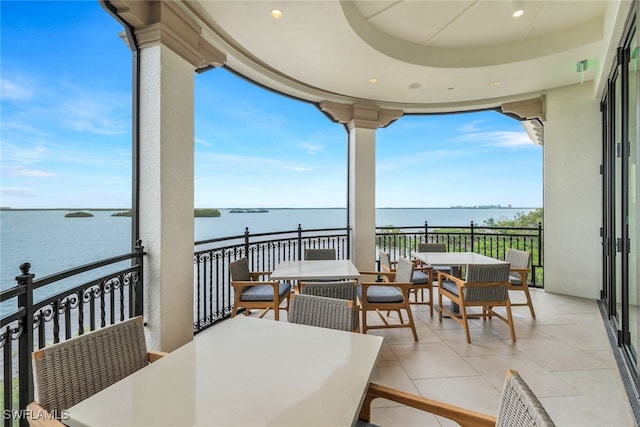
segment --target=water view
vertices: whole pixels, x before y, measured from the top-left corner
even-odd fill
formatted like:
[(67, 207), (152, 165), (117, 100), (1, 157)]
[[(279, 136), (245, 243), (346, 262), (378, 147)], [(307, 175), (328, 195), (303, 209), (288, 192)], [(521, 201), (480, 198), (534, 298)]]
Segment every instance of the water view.
[[(94, 217), (82, 218), (65, 218), (66, 210), (0, 210), (0, 269), (2, 290), (15, 285), (15, 275), (20, 274), (19, 265), (25, 262), (32, 263), (31, 271), (37, 278), (95, 261), (129, 252), (131, 221), (129, 217), (115, 217), (111, 215), (116, 211), (91, 211)], [(247, 226), (252, 233), (293, 230), (300, 224), (304, 229), (345, 227), (347, 211), (343, 208), (329, 209), (270, 209), (266, 212), (246, 213), (230, 213), (230, 209), (220, 209), (221, 216), (216, 218), (195, 218), (195, 241), (243, 234)], [(471, 221), (481, 226), (486, 219), (509, 219), (519, 212), (527, 213), (533, 208), (492, 208), (488, 209), (474, 208), (382, 208), (376, 210), (376, 222), (378, 226), (423, 226), (425, 221), (434, 226), (468, 226)]]

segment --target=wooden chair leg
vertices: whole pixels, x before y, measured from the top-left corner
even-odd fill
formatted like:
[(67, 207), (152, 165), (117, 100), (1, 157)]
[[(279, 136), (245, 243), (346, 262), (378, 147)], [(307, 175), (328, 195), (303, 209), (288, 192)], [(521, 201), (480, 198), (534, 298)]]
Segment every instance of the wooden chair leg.
[(530, 310), (531, 315), (534, 319), (536, 318), (531, 297), (530, 292), (527, 285), (525, 284), (523, 289), (526, 296), (527, 304)]

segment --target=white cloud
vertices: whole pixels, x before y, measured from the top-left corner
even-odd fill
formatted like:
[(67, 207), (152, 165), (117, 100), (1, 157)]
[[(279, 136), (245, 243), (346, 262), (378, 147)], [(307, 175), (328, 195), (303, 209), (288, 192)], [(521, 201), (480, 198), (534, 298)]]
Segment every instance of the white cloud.
[(55, 173), (34, 169), (19, 169), (9, 173), (14, 176), (31, 177), (41, 177), (45, 178), (57, 176)]
[(306, 153), (313, 155), (320, 151), (324, 149), (324, 146), (320, 145), (316, 145), (308, 143), (303, 143), (299, 145), (308, 152)]
[(7, 78), (0, 78), (0, 97), (4, 100), (14, 100), (21, 101), (30, 99), (33, 95), (33, 90), (24, 82), (20, 82), (11, 80)]
[(470, 133), (471, 134), (464, 135), (459, 138), (461, 140), (473, 142), (479, 142), (486, 146), (507, 147), (511, 147), (534, 146), (528, 135), (524, 131), (494, 131)]
[(458, 132), (467, 133), (474, 133), (479, 131), (480, 129), (479, 125), (483, 123), (485, 121), (481, 120), (473, 120), (473, 121), (463, 124), (458, 128)]

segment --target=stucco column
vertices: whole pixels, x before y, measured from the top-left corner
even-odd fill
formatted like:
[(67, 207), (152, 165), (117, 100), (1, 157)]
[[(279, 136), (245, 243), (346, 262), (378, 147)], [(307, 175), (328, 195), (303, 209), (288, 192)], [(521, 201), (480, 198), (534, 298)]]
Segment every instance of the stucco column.
[(145, 260), (145, 302), (144, 313), (148, 326), (150, 347), (171, 351), (191, 340), (193, 335), (193, 255), (194, 221), (193, 217), (194, 201), (194, 120), (193, 67), (166, 47), (159, 45), (141, 50), (140, 102), (140, 237), (147, 253)]
[(145, 248), (144, 273), (144, 316), (147, 323), (147, 339), (149, 348), (172, 351), (193, 339), (194, 297), (194, 78), (196, 68), (222, 64), (226, 58), (202, 38), (200, 26), (175, 2), (115, 0), (111, 4), (117, 9), (119, 17), (133, 27), (134, 38), (140, 59), (139, 70), (139, 236)]
[(376, 230), (375, 193), (375, 140), (377, 128), (386, 126), (401, 116), (403, 111), (381, 109), (375, 106), (341, 104), (330, 102), (324, 102), (320, 104), (321, 110), (331, 115), (337, 122), (346, 124), (348, 131), (348, 202), (349, 222), (352, 228), (351, 239), (351, 258), (358, 270), (374, 270), (376, 257), (375, 230)]

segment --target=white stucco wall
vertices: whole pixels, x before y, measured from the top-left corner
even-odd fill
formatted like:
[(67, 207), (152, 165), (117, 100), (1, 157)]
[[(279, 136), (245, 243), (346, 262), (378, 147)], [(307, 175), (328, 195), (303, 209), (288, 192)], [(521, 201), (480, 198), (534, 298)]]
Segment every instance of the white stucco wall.
[(144, 313), (147, 324), (149, 348), (170, 352), (193, 339), (193, 247), (194, 225), (193, 213), (194, 205), (194, 118), (194, 72), (192, 66), (168, 48), (159, 45), (141, 49), (140, 178), (140, 235), (146, 252), (144, 277), (145, 295)]
[(544, 285), (547, 292), (597, 299), (600, 295), (602, 262), (600, 233), (601, 221), (601, 184), (600, 165), (602, 161), (601, 134), (601, 119), (598, 102), (593, 98), (594, 90), (590, 82), (549, 91), (546, 95), (546, 120), (544, 124), (544, 273)]
[(350, 223), (352, 227), (352, 260), (359, 271), (374, 271), (376, 258), (375, 235), (375, 129), (352, 127), (349, 132), (349, 209)]

